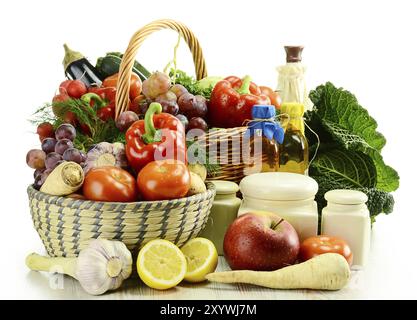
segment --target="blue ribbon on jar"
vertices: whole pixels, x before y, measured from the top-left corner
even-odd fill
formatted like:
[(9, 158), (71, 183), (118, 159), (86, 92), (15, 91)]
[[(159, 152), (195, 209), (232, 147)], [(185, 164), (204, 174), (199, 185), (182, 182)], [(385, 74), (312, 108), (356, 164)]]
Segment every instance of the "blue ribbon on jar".
[(253, 120), (248, 123), (248, 128), (245, 133), (245, 137), (249, 137), (254, 136), (257, 130), (261, 130), (263, 136), (264, 136), (270, 140), (274, 139), (280, 144), (282, 144), (284, 137), (284, 130), (281, 126), (275, 119), (276, 115), (276, 111), (274, 106), (266, 105), (254, 105), (252, 108), (252, 116)]

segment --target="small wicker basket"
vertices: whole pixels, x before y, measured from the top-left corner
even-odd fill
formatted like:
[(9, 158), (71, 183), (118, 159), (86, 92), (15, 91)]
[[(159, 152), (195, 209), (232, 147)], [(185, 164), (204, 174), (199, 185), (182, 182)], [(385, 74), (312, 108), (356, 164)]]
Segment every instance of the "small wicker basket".
[(128, 203), (96, 202), (49, 195), (36, 190), (31, 185), (27, 190), (33, 223), (49, 255), (56, 257), (70, 257), (77, 256), (80, 251), (88, 245), (89, 240), (96, 238), (104, 238), (122, 241), (135, 255), (141, 246), (152, 239), (161, 238), (169, 240), (180, 246), (190, 239), (195, 238), (206, 224), (215, 193), (214, 185), (209, 181), (206, 192), (189, 197), (166, 201), (155, 201)]

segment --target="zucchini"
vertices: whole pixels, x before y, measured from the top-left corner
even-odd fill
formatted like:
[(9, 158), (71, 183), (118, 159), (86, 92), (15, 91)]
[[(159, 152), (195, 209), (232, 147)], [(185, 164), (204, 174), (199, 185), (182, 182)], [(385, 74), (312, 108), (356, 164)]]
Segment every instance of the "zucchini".
[[(122, 53), (116, 52), (111, 52), (102, 57), (98, 58), (96, 65), (96, 68), (105, 78), (119, 72), (119, 69), (123, 55)], [(140, 62), (135, 61), (134, 66), (132, 70), (135, 73), (140, 77), (142, 81), (146, 80), (151, 74), (146, 68), (139, 63)]]

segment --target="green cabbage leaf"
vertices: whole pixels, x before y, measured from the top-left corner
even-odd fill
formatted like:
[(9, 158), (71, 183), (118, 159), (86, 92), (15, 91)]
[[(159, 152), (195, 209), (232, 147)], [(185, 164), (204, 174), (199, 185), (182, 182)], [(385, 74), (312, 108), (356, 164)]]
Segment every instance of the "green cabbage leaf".
[[(353, 94), (342, 88), (336, 88), (332, 83), (328, 82), (310, 92), (310, 98), (314, 104), (314, 109), (306, 113), (306, 124), (318, 135), (320, 142), (317, 154), (310, 165), (310, 174), (319, 184), (319, 191), (316, 198), (321, 209), (325, 204), (324, 193), (333, 189), (351, 189), (363, 191), (367, 194), (369, 199), (367, 204), (373, 219), (380, 213), (389, 213), (393, 211), (394, 199), (390, 193), (396, 190), (399, 186), (399, 175), (395, 170), (384, 162), (381, 152), (386, 143), (384, 136), (377, 129), (377, 122), (371, 117), (366, 109), (360, 105)], [(315, 135), (307, 132), (311, 153), (318, 147), (318, 140)]]

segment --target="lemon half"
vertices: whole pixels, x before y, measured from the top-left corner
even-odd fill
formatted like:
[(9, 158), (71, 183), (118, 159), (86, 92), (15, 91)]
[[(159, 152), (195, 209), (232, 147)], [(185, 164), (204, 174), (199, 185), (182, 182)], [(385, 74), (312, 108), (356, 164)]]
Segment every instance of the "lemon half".
[(137, 268), (139, 276), (145, 284), (152, 288), (162, 290), (174, 287), (184, 279), (187, 269), (187, 262), (181, 250), (174, 244), (166, 240), (157, 239), (149, 242), (140, 250), (137, 261)]
[(187, 271), (185, 275), (184, 279), (189, 282), (197, 282), (206, 281), (205, 276), (209, 273), (214, 272), (217, 266), (218, 260), (218, 256), (217, 251), (214, 244), (210, 240), (203, 238), (198, 237), (191, 240), (186, 243), (181, 249), (187, 261)]

